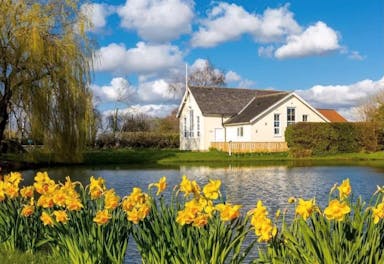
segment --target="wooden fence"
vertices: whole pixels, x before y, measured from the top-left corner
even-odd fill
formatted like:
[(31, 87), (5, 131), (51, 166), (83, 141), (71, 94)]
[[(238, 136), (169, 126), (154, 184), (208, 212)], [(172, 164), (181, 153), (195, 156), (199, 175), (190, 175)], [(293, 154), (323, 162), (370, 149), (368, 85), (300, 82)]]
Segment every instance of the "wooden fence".
[(263, 152), (283, 152), (288, 151), (288, 147), (286, 142), (229, 142), (211, 142), (211, 148), (226, 152), (239, 153)]

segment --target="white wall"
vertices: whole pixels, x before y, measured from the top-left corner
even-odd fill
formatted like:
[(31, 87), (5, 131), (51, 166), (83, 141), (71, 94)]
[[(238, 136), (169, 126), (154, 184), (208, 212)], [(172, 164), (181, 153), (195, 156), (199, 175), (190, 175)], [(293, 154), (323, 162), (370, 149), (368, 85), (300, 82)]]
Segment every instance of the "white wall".
[[(180, 150), (199, 150), (201, 143), (201, 134), (203, 130), (202, 121), (202, 115), (200, 110), (195, 100), (188, 90), (185, 100), (186, 99), (185, 103), (180, 114), (179, 130), (180, 134)], [(197, 131), (197, 116), (201, 117), (200, 118), (200, 136), (198, 136)], [(193, 110), (193, 122), (194, 124), (191, 130), (190, 123), (191, 125), (190, 118), (190, 111)], [(185, 137), (185, 123), (186, 121), (186, 127), (187, 137)], [(191, 136), (190, 132), (193, 132), (193, 136)]]
[[(240, 125), (238, 126), (228, 126), (226, 127), (227, 131), (227, 141), (238, 142), (249, 142), (252, 140), (251, 136), (252, 126), (250, 125)], [(238, 136), (238, 128), (241, 128), (239, 127), (243, 127), (243, 136)]]
[[(267, 113), (259, 118), (252, 124), (250, 133), (251, 135), (251, 141), (262, 142), (284, 142), (285, 140), (284, 134), (287, 126), (287, 107), (295, 107), (295, 122), (301, 122), (303, 114), (308, 116), (308, 122), (327, 122), (314, 111), (295, 96), (291, 96), (286, 100), (282, 102)], [(274, 135), (274, 114), (280, 114), (280, 135)]]

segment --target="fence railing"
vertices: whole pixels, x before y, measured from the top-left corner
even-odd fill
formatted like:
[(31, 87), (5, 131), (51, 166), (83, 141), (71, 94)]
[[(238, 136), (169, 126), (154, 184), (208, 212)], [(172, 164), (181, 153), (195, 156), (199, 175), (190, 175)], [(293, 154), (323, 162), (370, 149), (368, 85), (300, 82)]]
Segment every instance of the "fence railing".
[(288, 147), (286, 142), (211, 142), (211, 148), (226, 152), (239, 153), (262, 152), (283, 152), (288, 151)]

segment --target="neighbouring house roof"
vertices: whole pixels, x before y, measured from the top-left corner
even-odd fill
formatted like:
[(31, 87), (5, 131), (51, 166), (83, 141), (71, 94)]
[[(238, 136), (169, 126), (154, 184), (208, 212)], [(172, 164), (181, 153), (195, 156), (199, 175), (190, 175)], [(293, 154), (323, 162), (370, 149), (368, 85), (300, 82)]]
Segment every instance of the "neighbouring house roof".
[(339, 114), (336, 110), (332, 109), (315, 109), (319, 112), (331, 122), (348, 122), (344, 117)]
[(251, 122), (252, 119), (259, 115), (270, 107), (284, 98), (290, 93), (286, 92), (277, 92), (270, 94), (258, 95), (255, 97), (253, 99), (244, 109), (235, 116), (226, 121), (225, 124), (229, 124), (246, 123)]
[[(276, 99), (284, 93), (286, 97), (288, 93), (279, 91), (269, 90), (255, 90), (251, 89), (229, 88), (207, 87), (188, 87), (194, 97), (203, 115), (215, 115), (232, 116), (237, 114), (246, 106), (248, 107), (242, 111), (239, 116), (246, 118), (252, 114), (247, 110), (249, 106), (250, 108), (261, 112), (271, 106)], [(257, 98), (263, 98), (261, 105), (254, 104), (255, 101), (258, 102)], [(251, 118), (248, 121), (258, 114), (254, 111)], [(265, 96), (268, 102), (264, 103)], [(271, 99), (267, 97), (272, 96)]]

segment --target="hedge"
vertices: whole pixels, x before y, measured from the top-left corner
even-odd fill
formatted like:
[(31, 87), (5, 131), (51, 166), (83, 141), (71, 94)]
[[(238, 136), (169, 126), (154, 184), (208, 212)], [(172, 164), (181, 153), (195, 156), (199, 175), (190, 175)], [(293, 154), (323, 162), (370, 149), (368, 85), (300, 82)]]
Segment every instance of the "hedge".
[(313, 154), (317, 155), (322, 154), (345, 153), (366, 151), (369, 152), (376, 151), (378, 148), (377, 130), (375, 125), (371, 123), (306, 123), (302, 122), (294, 125), (288, 126), (285, 132), (285, 138), (292, 154), (296, 156), (307, 156)]
[(100, 134), (97, 138), (95, 144), (95, 148), (113, 148), (120, 147), (143, 148), (179, 148), (179, 133), (166, 133), (144, 132), (122, 132), (124, 133), (119, 133), (115, 136), (111, 133)]

